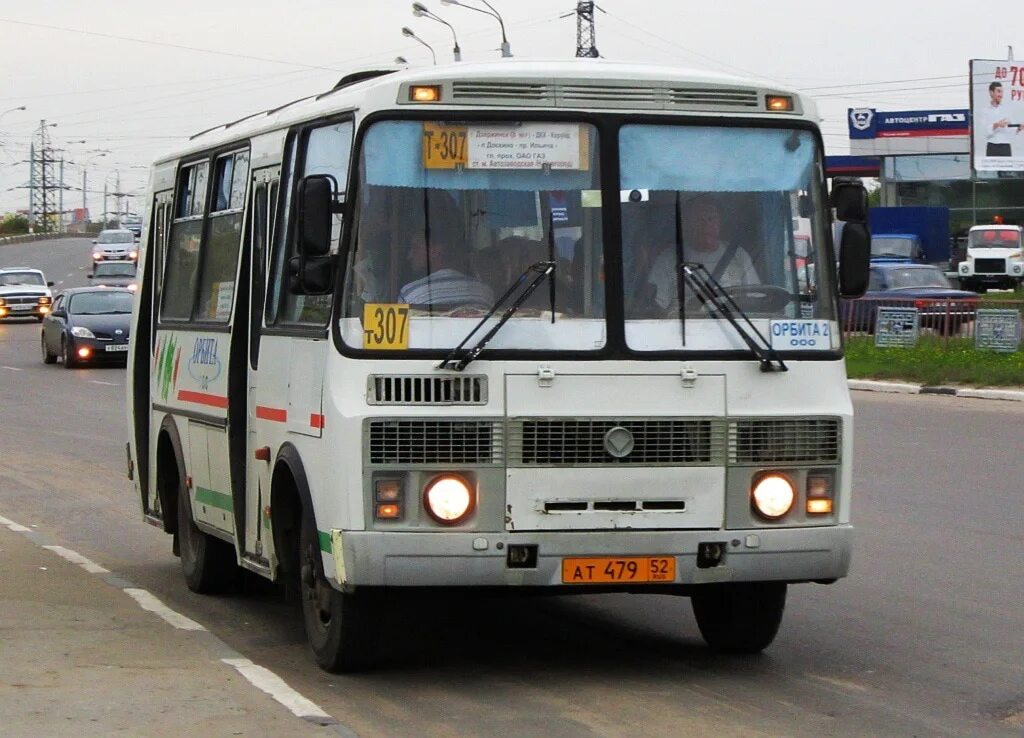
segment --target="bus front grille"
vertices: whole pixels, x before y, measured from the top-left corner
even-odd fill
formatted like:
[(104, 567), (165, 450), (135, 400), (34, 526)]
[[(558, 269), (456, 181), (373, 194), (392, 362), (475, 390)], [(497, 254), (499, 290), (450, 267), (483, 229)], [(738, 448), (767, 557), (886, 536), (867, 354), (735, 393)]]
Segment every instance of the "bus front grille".
[(372, 375), (368, 377), (367, 402), (372, 405), (486, 405), (488, 400), (487, 389), (487, 377), (475, 375), (462, 376), (396, 375)]
[(509, 465), (526, 467), (549, 466), (695, 466), (721, 464), (723, 459), (724, 427), (721, 421), (709, 419), (529, 418), (510, 419), (509, 432)]
[(370, 465), (499, 465), (503, 463), (503, 435), (501, 421), (468, 419), (378, 419), (367, 421), (367, 452)]
[(838, 463), (840, 459), (841, 443), (841, 424), (838, 418), (819, 419), (756, 419), (731, 421), (729, 425), (729, 463), (739, 465), (750, 464), (754, 465), (791, 463), (808, 464)]

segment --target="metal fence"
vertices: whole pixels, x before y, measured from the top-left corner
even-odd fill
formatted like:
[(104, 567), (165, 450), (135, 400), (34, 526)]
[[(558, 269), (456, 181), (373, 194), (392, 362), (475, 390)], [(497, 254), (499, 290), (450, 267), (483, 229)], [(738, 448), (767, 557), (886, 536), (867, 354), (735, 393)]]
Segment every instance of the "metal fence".
[[(973, 342), (976, 335), (978, 310), (1015, 310), (1018, 314), (1018, 333), (1020, 329), (1020, 316), (1024, 316), (1024, 300), (1003, 300), (980, 295), (976, 297), (959, 299), (940, 298), (934, 299), (882, 298), (867, 297), (854, 300), (842, 300), (840, 306), (840, 324), (844, 337), (875, 335), (879, 309), (885, 307), (891, 308), (916, 309), (919, 317), (920, 336), (934, 335), (947, 344), (954, 339), (969, 339)], [(957, 344), (962, 346), (964, 341), (958, 340)]]

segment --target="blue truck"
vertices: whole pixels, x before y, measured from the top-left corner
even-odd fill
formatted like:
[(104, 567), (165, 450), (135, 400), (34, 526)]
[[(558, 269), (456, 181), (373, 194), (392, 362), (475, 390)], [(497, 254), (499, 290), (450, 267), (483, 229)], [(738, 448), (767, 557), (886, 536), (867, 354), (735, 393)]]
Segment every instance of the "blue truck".
[(876, 262), (912, 262), (932, 264), (947, 270), (950, 258), (949, 208), (944, 207), (874, 207), (869, 210), (869, 221), (871, 232), (871, 261)]

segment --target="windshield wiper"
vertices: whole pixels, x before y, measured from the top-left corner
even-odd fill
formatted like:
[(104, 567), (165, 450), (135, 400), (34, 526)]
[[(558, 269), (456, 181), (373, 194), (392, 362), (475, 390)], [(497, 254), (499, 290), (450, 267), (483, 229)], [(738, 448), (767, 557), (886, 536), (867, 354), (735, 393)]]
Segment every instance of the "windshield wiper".
[[(718, 280), (701, 263), (683, 263), (680, 268), (684, 278), (689, 281), (702, 305), (707, 306), (710, 302), (711, 310), (720, 313), (734, 328), (760, 363), (761, 372), (788, 371), (788, 368), (770, 342), (765, 338)], [(746, 326), (738, 320), (737, 315), (745, 322)]]
[[(534, 263), (522, 273), (503, 295), (497, 299), (488, 312), (458, 346), (454, 348), (436, 368), (441, 369), (451, 368), (460, 372), (470, 363), (478, 357), (487, 344), (537, 288), (545, 278), (551, 278), (555, 269), (555, 261)], [(497, 311), (527, 280), (531, 273), (537, 274), (514, 301), (506, 309), (498, 323), (489, 331), (468, 351), (462, 352), (465, 345)]]

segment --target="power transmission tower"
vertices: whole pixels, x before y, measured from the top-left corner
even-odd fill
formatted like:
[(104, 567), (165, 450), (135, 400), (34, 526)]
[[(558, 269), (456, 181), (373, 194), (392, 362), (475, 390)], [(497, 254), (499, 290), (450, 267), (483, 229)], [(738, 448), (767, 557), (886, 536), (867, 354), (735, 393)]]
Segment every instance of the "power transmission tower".
[(594, 12), (596, 8), (605, 12), (592, 1), (579, 0), (576, 11), (577, 21), (577, 42), (576, 57), (595, 58), (600, 56), (596, 44), (595, 17)]
[(60, 217), (55, 200), (60, 189), (55, 176), (55, 158), (45, 121), (41, 121), (38, 129), (33, 138), (31, 168), (31, 186), (30, 221), (35, 232), (49, 233), (55, 230), (54, 216)]

